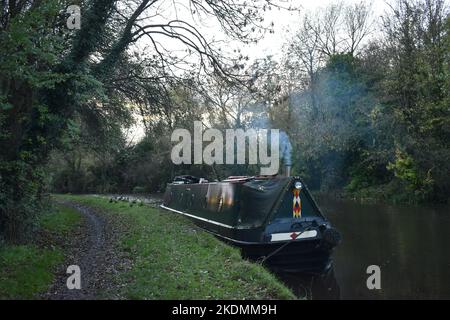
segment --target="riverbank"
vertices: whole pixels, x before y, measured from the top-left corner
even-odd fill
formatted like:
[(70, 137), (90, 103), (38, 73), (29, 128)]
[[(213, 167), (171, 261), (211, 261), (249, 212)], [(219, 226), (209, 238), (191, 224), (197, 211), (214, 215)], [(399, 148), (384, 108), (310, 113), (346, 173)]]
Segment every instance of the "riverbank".
[[(55, 200), (71, 207), (82, 216), (85, 223), (89, 223), (89, 214), (92, 219), (97, 219), (97, 231), (91, 229), (84, 232), (106, 233), (90, 240), (84, 252), (80, 250), (62, 263), (61, 256), (67, 255), (67, 250), (58, 247), (58, 259), (42, 266), (50, 276), (32, 295), (6, 295), (0, 290), (0, 298), (34, 298), (40, 294), (43, 299), (66, 298), (61, 293), (67, 277), (61, 270), (61, 264), (80, 264), (82, 279), (90, 265), (97, 265), (106, 270), (89, 270), (88, 274), (105, 274), (105, 277), (92, 276), (83, 296), (79, 298), (130, 299), (295, 299), (294, 295), (270, 273), (261, 266), (242, 259), (238, 250), (227, 245), (199, 229), (185, 218), (145, 205), (131, 205), (125, 202), (111, 203), (106, 198), (95, 196), (54, 196)], [(7, 279), (16, 275), (5, 273), (0, 278), (0, 289)], [(21, 263), (30, 267), (41, 262), (24, 259)], [(69, 231), (67, 240), (78, 246), (77, 241), (73, 242)], [(97, 261), (97, 252), (107, 252)], [(45, 293), (41, 290), (46, 286), (51, 288)], [(16, 283), (20, 286), (20, 281), (16, 279)], [(92, 256), (86, 260), (86, 255)]]
[(37, 230), (34, 239), (31, 243), (19, 245), (3, 245), (0, 249), (0, 299), (38, 299), (51, 285), (54, 281), (59, 268), (64, 263), (68, 248), (64, 247), (67, 237), (81, 228), (82, 218), (76, 210), (60, 205), (55, 205), (50, 211), (40, 216), (36, 222)]
[(402, 189), (393, 185), (388, 184), (384, 185), (372, 186), (359, 189), (351, 189), (347, 188), (332, 190), (324, 192), (325, 191), (311, 190), (311, 192), (315, 198), (324, 197), (333, 198), (337, 200), (352, 201), (358, 202), (364, 204), (374, 204), (381, 203), (389, 205), (411, 205), (415, 206), (426, 205), (450, 205), (450, 197), (445, 201), (440, 201), (427, 199), (420, 195), (413, 192), (409, 192), (402, 191)]

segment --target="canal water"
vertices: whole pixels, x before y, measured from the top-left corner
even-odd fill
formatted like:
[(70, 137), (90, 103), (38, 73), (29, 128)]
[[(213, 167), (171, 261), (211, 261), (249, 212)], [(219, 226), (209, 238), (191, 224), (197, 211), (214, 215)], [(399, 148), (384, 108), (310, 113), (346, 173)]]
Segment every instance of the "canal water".
[[(301, 275), (278, 275), (298, 296), (314, 299), (450, 299), (450, 206), (397, 206), (382, 204), (362, 204), (352, 201), (343, 201), (321, 196), (316, 199), (323, 212), (342, 235), (342, 242), (334, 254), (333, 268), (326, 274), (313, 276)], [(368, 290), (366, 283), (369, 274), (366, 273), (368, 265), (378, 265), (381, 270), (381, 290)]]

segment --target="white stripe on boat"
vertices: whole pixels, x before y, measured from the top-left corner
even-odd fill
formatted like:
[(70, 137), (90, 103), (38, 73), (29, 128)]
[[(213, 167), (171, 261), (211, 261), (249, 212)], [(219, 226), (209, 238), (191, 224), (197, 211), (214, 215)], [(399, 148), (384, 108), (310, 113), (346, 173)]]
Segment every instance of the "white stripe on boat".
[(227, 228), (234, 229), (235, 229), (235, 227), (221, 223), (211, 220), (193, 215), (187, 213), (161, 205), (160, 207), (164, 209), (168, 210), (196, 219), (203, 221), (220, 226)]
[(295, 240), (296, 239), (297, 239), (313, 238), (317, 236), (317, 231), (315, 230), (310, 230), (302, 233), (298, 232), (294, 232), (284, 233), (275, 233), (271, 235), (271, 240), (272, 242), (279, 241), (293, 240), (293, 236), (295, 237), (296, 236)]

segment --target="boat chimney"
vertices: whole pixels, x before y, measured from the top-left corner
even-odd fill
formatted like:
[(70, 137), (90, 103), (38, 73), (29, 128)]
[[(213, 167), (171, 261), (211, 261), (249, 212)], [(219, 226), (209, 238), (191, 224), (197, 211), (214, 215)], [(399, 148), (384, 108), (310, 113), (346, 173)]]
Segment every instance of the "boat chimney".
[(280, 142), (281, 158), (283, 159), (284, 167), (284, 174), (286, 177), (290, 177), (291, 166), (292, 162), (292, 149), (293, 149), (288, 136), (285, 131), (281, 131), (280, 134)]
[(291, 166), (290, 165), (286, 165), (285, 168), (285, 175), (286, 177), (290, 177)]

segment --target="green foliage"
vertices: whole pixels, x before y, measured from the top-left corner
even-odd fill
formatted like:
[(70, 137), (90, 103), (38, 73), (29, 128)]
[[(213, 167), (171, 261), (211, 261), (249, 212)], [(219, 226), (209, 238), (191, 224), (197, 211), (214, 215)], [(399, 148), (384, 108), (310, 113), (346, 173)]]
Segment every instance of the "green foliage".
[(390, 170), (394, 171), (396, 177), (400, 178), (402, 180), (406, 181), (411, 187), (413, 189), (420, 184), (418, 176), (416, 170), (415, 166), (414, 161), (411, 156), (403, 153), (401, 151), (397, 151), (396, 158), (394, 163), (389, 163), (387, 167)]
[[(423, 201), (428, 200), (446, 201), (450, 190), (450, 183), (447, 178), (443, 179), (444, 171), (450, 172), (450, 132), (445, 124), (450, 118), (450, 111), (448, 107), (449, 96), (448, 85), (450, 77), (448, 70), (449, 57), (445, 42), (449, 35), (449, 29), (444, 25), (448, 18), (448, 9), (442, 1), (431, 1), (428, 5), (421, 1), (408, 6), (405, 1), (399, 1), (399, 8), (392, 17), (386, 31), (388, 38), (392, 44), (390, 51), (393, 64), (385, 80), (386, 85), (384, 94), (386, 106), (392, 111), (385, 115), (394, 118), (396, 129), (392, 138), (391, 159), (387, 165), (395, 174), (395, 178), (401, 181), (401, 191), (410, 194)], [(396, 146), (401, 146), (401, 152)]]
[[(316, 189), (329, 190), (344, 188), (349, 196), (376, 198), (399, 202), (447, 201), (450, 188), (448, 177), (450, 170), (449, 90), (450, 86), (449, 57), (449, 12), (445, 2), (438, 0), (413, 2), (398, 0), (392, 6), (392, 12), (384, 15), (384, 42), (371, 42), (358, 57), (345, 52), (327, 55), (325, 65), (318, 68), (311, 77), (311, 82), (296, 101), (290, 103), (299, 115), (297, 127), (290, 130), (291, 138), (296, 141), (295, 148), (297, 159), (294, 170), (303, 174), (309, 185)], [(313, 93), (314, 101), (304, 98)]]
[(61, 205), (56, 205), (56, 207), (40, 217), (38, 223), (38, 228), (43, 231), (55, 234), (62, 235), (68, 235), (73, 229), (81, 224), (81, 217), (79, 213), (75, 210), (71, 208)]
[(394, 172), (395, 176), (405, 183), (407, 190), (411, 192), (420, 199), (424, 200), (428, 199), (430, 195), (433, 190), (433, 186), (434, 182), (431, 176), (431, 171), (428, 171), (426, 175), (421, 174), (413, 158), (409, 155), (397, 149), (395, 161), (394, 163), (389, 163), (387, 167), (390, 170)]
[(18, 243), (23, 242), (29, 239), (34, 223), (37, 214), (45, 209), (46, 203), (40, 192), (45, 176), (44, 170), (30, 166), (26, 161), (32, 155), (23, 152), (21, 159), (13, 162), (0, 162), (0, 201), (1, 205), (0, 228), (3, 232), (3, 237), (8, 240), (13, 240)]
[(0, 71), (2, 81), (18, 81), (26, 83), (32, 88), (51, 88), (63, 79), (63, 75), (56, 72), (52, 72), (45, 68), (59, 62), (61, 52), (63, 49), (63, 37), (59, 34), (55, 34), (52, 29), (55, 27), (52, 24), (60, 9), (60, 1), (54, 0), (44, 2), (33, 10), (24, 11), (23, 14), (12, 17), (7, 31), (0, 32), (0, 42), (2, 45), (0, 59)]
[(56, 249), (51, 250), (47, 249), (41, 249), (35, 246), (9, 246), (0, 248), (0, 299), (34, 299), (39, 298), (39, 294), (47, 290), (53, 279), (53, 272), (56, 266), (63, 262), (63, 256), (60, 250)]
[(363, 67), (363, 61), (348, 54), (338, 54), (331, 56), (324, 68), (317, 72), (317, 78), (315, 83), (317, 111), (308, 108), (296, 110), (296, 114), (302, 114), (297, 132), (291, 133), (291, 140), (296, 141), (294, 154), (297, 154), (298, 158), (294, 163), (294, 170), (303, 173), (307, 179), (309, 185), (314, 188), (319, 188), (324, 191), (342, 188), (346, 183), (351, 170), (357, 161), (361, 161), (362, 150), (371, 142), (372, 129), (370, 127), (370, 109), (376, 104), (376, 99), (372, 94), (368, 76)]
[[(8, 245), (0, 246), (0, 299), (36, 299), (49, 288), (54, 278), (55, 268), (63, 262), (64, 256), (61, 248), (55, 246), (51, 242), (51, 249), (41, 247), (30, 243), (26, 245)], [(51, 234), (61, 237), (65, 236), (81, 223), (81, 217), (79, 213), (72, 209), (61, 205), (57, 205), (53, 208), (47, 209), (43, 215), (33, 221), (36, 226), (36, 230), (41, 234)]]
[[(64, 144), (64, 133), (76, 113), (96, 124), (100, 118), (109, 118), (97, 112), (99, 105), (112, 104), (103, 87), (104, 83), (100, 81), (86, 67), (85, 61), (100, 43), (99, 39), (104, 35), (100, 31), (111, 13), (111, 9), (116, 1), (106, 0), (93, 1), (84, 14), (83, 29), (78, 33), (67, 30), (65, 11), (68, 2), (61, 0), (16, 2), (16, 10), (8, 10), (2, 18), (2, 28), (0, 32), (0, 120), (1, 125), (0, 138), (0, 147), (3, 151), (0, 155), (0, 237), (12, 242), (20, 242), (25, 240), (33, 226), (34, 215), (40, 211), (45, 203), (45, 195), (47, 178), (45, 170), (50, 151)], [(123, 109), (122, 100), (107, 114), (111, 118), (118, 114), (117, 109)], [(98, 140), (103, 136), (97, 134)]]
[(42, 128), (51, 118), (47, 106), (39, 101), (40, 92), (54, 88), (69, 76), (51, 70), (52, 66), (59, 63), (62, 55), (64, 38), (54, 25), (58, 20), (61, 1), (52, 0), (43, 2), (29, 10), (18, 10), (16, 14), (10, 13), (8, 27), (0, 31), (0, 123), (0, 147), (2, 151), (0, 155), (0, 238), (12, 241), (19, 242), (26, 240), (32, 228), (35, 214), (44, 208), (45, 203), (42, 191), (45, 178), (45, 174), (41, 165), (42, 159), (42, 154), (51, 143), (46, 135), (37, 128)]

